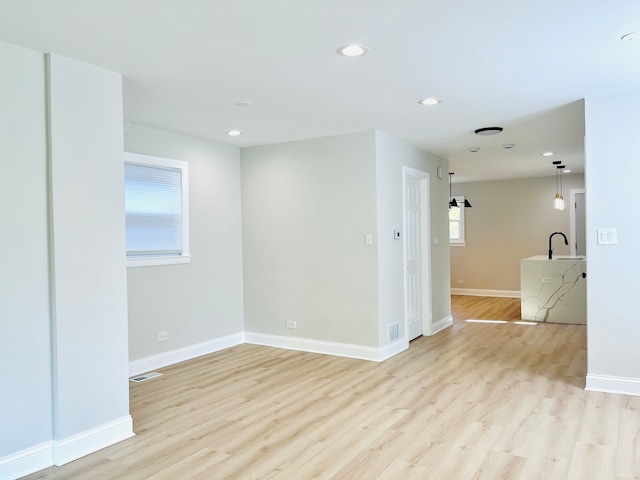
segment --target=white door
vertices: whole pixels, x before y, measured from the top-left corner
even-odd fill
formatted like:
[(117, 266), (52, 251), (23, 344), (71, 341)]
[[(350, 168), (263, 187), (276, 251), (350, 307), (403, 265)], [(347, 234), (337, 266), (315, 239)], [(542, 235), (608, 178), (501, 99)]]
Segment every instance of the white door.
[(422, 269), (421, 254), (421, 202), (420, 179), (408, 176), (405, 182), (405, 266), (406, 270), (405, 287), (405, 310), (407, 330), (407, 336), (409, 341), (423, 334), (422, 315), (422, 303), (421, 299), (422, 285), (421, 273)]

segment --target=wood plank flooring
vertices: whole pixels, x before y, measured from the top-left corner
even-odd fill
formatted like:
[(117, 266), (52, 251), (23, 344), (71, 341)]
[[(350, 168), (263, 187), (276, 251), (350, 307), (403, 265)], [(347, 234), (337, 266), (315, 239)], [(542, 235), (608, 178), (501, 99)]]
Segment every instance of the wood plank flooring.
[[(25, 478), (34, 479), (368, 479), (581, 479), (640, 479), (640, 398), (585, 391), (586, 359), (586, 326), (549, 324), (519, 325), (519, 299), (453, 296), (454, 325), (434, 336), (415, 339), (408, 350), (384, 362), (378, 363), (250, 345), (243, 345), (160, 370), (164, 375), (144, 383), (131, 384), (131, 410), (137, 436), (64, 466), (50, 468)], [(467, 318), (509, 320), (505, 324), (467, 323)]]

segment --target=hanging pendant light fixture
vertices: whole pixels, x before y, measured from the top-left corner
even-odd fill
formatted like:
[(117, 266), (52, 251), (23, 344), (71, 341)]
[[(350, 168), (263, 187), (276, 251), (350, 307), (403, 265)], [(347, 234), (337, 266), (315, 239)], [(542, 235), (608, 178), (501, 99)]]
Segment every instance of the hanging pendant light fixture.
[(449, 184), (450, 196), (449, 209), (453, 207), (458, 207), (457, 201), (456, 200), (452, 195), (451, 185), (452, 183), (452, 174), (453, 176), (454, 172), (449, 172)]
[(563, 187), (562, 182), (563, 182), (562, 178), (563, 174), (563, 170), (565, 169), (565, 165), (558, 165), (556, 168), (559, 173), (560, 185), (560, 197), (561, 201), (560, 210), (564, 210), (565, 208), (565, 202), (563, 196)]
[(561, 161), (554, 161), (553, 164), (556, 168), (556, 192), (553, 205), (555, 209), (560, 210), (564, 210), (565, 206), (564, 198), (563, 198), (561, 189), (562, 188), (558, 186), (561, 185), (560, 169), (564, 169), (565, 167), (564, 165), (560, 165)]
[(471, 208), (472, 206), (469, 201), (465, 198), (463, 205), (458, 205), (458, 203), (456, 199), (452, 195), (452, 191), (451, 187), (452, 183), (452, 175), (454, 175), (454, 172), (449, 172), (449, 183), (450, 197), (449, 208), (456, 207), (460, 207)]

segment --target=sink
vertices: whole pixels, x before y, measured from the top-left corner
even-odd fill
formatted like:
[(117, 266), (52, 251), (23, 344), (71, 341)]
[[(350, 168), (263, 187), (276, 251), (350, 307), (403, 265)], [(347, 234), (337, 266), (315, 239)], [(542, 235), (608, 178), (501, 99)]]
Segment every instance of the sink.
[(552, 260), (585, 260), (586, 257), (584, 256), (561, 256), (557, 257), (553, 257)]

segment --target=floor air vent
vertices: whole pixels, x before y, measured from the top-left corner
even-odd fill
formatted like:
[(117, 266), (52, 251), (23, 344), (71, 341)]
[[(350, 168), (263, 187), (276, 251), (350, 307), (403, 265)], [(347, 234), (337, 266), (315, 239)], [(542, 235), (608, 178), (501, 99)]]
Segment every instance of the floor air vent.
[(132, 382), (137, 383), (143, 382), (162, 375), (161, 373), (155, 372), (150, 372), (152, 373), (148, 373), (134, 377), (130, 378), (131, 383)]

